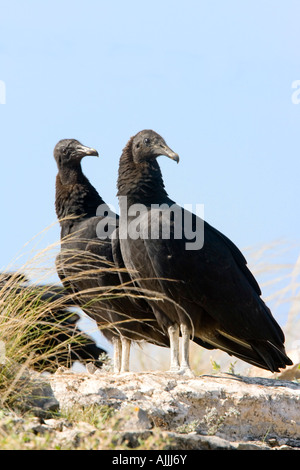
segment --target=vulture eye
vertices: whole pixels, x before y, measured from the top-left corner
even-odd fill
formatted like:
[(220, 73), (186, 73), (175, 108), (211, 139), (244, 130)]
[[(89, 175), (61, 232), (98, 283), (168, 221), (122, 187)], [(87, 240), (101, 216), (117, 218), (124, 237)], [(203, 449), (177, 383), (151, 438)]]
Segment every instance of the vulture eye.
[(147, 146), (150, 142), (150, 139), (149, 138), (145, 138), (144, 141), (144, 142)]

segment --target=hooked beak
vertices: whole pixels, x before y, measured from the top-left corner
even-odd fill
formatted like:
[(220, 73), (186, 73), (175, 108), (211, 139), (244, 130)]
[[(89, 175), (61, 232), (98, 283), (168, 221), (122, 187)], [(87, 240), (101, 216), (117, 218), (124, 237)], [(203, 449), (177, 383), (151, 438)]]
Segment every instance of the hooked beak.
[(97, 150), (93, 148), (88, 147), (83, 145), (81, 145), (77, 147), (77, 153), (80, 154), (81, 157), (88, 156), (94, 156), (98, 157), (99, 155)]
[(179, 163), (179, 155), (176, 153), (165, 144), (161, 144), (160, 142), (155, 149), (157, 153), (157, 156), (162, 155), (166, 156), (171, 159)]

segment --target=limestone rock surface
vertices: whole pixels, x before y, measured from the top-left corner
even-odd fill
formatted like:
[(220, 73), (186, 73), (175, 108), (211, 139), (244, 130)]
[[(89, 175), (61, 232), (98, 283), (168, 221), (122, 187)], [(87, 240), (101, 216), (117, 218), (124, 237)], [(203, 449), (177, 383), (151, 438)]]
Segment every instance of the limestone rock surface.
[(97, 370), (94, 374), (86, 373), (73, 373), (66, 370), (60, 370), (48, 378), (53, 395), (63, 410), (77, 405), (85, 407), (94, 404), (111, 406), (121, 414), (130, 415), (130, 419), (124, 420), (123, 433), (151, 432), (158, 428), (172, 434), (179, 448), (226, 448), (230, 449), (255, 448), (300, 449), (300, 384), (296, 382), (262, 377), (246, 377), (228, 374), (206, 375), (192, 378), (164, 372), (151, 372), (114, 374), (110, 372)]

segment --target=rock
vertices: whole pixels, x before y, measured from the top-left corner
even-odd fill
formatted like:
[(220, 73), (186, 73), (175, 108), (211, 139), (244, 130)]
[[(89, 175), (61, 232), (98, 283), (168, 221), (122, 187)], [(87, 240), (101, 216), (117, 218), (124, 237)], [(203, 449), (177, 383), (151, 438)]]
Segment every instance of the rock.
[(14, 405), (17, 408), (21, 409), (23, 412), (30, 411), (30, 413), (40, 418), (44, 418), (51, 417), (53, 413), (59, 411), (59, 404), (58, 400), (54, 397), (52, 389), (49, 383), (42, 378), (34, 378), (31, 380), (27, 379), (25, 389), (23, 394), (19, 392), (19, 398), (15, 400)]
[(168, 437), (172, 439), (173, 442), (170, 446), (170, 450), (235, 450), (236, 448), (233, 444), (226, 440), (216, 436), (207, 436), (199, 435), (195, 433), (185, 434), (187, 435), (176, 433), (168, 433)]
[(83, 422), (78, 422), (75, 428), (74, 426), (63, 427), (61, 431), (56, 433), (56, 440), (57, 446), (62, 447), (77, 448), (84, 439), (85, 438), (91, 436), (95, 433), (95, 428), (91, 425), (87, 423)]
[(144, 410), (137, 406), (132, 406), (131, 404), (127, 406), (123, 406), (118, 414), (119, 423), (118, 428), (122, 431), (133, 431), (131, 430), (139, 431), (150, 430), (153, 426), (153, 424), (149, 418), (148, 413)]
[(266, 378), (237, 376), (229, 374), (207, 375), (191, 378), (169, 373), (159, 372), (130, 373), (116, 374), (105, 371), (98, 371), (93, 374), (78, 374), (61, 371), (48, 378), (54, 397), (59, 403), (61, 409), (67, 409), (76, 405), (86, 407), (92, 404), (109, 406), (117, 410), (120, 424), (120, 439), (127, 439), (133, 448), (139, 433), (151, 433), (158, 429), (172, 437), (178, 448), (193, 449), (254, 449), (258, 447), (264, 449), (300, 448), (300, 383)]

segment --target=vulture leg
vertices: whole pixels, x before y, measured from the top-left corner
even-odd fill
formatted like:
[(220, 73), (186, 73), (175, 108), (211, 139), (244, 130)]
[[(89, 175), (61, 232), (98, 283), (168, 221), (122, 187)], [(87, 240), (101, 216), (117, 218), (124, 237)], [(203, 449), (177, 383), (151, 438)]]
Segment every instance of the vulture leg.
[(129, 370), (129, 362), (130, 354), (131, 340), (123, 337), (122, 338), (121, 340), (122, 344), (121, 371), (122, 372), (128, 372)]
[(114, 371), (115, 373), (119, 373), (121, 369), (121, 360), (122, 350), (122, 346), (120, 338), (116, 337), (115, 336), (113, 340), (114, 352)]
[(179, 329), (178, 325), (174, 324), (168, 328), (168, 331), (170, 342), (171, 357), (170, 372), (177, 372), (180, 370), (179, 357)]
[(191, 370), (189, 360), (189, 351), (191, 332), (187, 325), (181, 324), (180, 327), (181, 332), (182, 336), (182, 354), (181, 363), (180, 374), (185, 375), (194, 376), (193, 372)]

